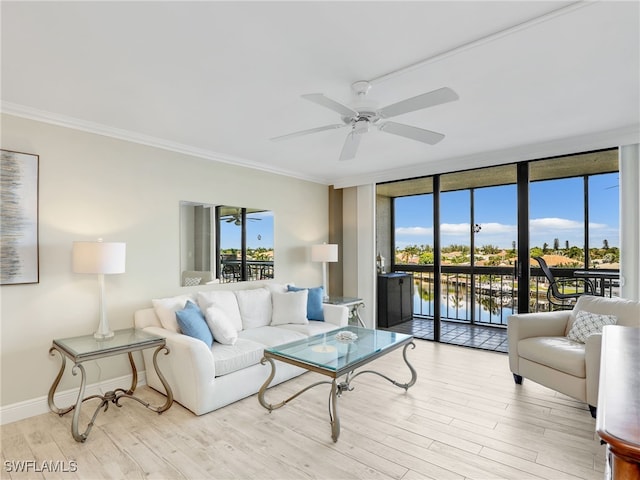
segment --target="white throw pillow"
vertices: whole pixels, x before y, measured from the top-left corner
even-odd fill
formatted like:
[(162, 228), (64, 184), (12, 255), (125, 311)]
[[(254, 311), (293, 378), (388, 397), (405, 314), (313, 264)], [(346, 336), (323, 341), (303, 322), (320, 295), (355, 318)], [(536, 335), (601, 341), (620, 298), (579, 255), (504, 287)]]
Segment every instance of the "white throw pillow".
[(307, 311), (307, 306), (308, 290), (301, 290), (294, 292), (282, 293), (272, 292), (272, 302), (273, 308), (271, 325), (298, 324), (308, 324)]
[(585, 343), (588, 336), (598, 333), (602, 333), (602, 330), (605, 325), (611, 325), (616, 324), (618, 318), (614, 315), (608, 315), (600, 314), (584, 311), (578, 311), (576, 314), (576, 318), (567, 335), (567, 338), (581, 343)]
[(265, 288), (257, 288), (255, 289), (238, 290), (234, 292), (236, 296), (242, 320), (242, 325), (243, 329), (249, 329), (270, 325), (272, 315), (271, 292)]
[(197, 302), (203, 312), (205, 312), (210, 306), (214, 305), (220, 308), (227, 316), (236, 330), (238, 331), (242, 330), (242, 322), (237, 299), (233, 291), (205, 291), (197, 293)]
[(269, 283), (265, 285), (265, 288), (268, 288), (272, 293), (276, 292), (277, 293), (284, 293), (288, 291), (288, 285), (286, 284), (273, 283)]
[(205, 317), (207, 324), (213, 335), (215, 341), (222, 344), (229, 345), (234, 345), (238, 338), (238, 332), (229, 318), (223, 310), (219, 307), (212, 305), (205, 312)]
[(156, 314), (159, 318), (163, 328), (177, 333), (181, 333), (176, 316), (176, 311), (184, 309), (185, 305), (188, 300), (194, 301), (193, 295), (187, 295), (174, 296), (160, 299), (153, 299), (152, 304), (155, 310)]

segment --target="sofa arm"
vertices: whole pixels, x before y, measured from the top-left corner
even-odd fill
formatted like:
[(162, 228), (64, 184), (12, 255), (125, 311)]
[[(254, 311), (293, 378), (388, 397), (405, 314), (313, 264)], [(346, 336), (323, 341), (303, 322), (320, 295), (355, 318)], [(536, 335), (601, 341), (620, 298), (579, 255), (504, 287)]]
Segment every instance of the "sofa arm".
[[(198, 411), (199, 391), (201, 385), (210, 384), (215, 377), (215, 369), (213, 355), (210, 349), (200, 340), (181, 334), (169, 331), (160, 327), (148, 327), (143, 330), (166, 338), (166, 345), (169, 350), (167, 356), (160, 352), (157, 357), (158, 366), (160, 371), (170, 385), (176, 401), (193, 411)], [(147, 380), (147, 384), (161, 392), (165, 392), (153, 366), (153, 349), (143, 350)]]
[(323, 304), (324, 321), (334, 324), (340, 327), (348, 326), (349, 310), (347, 306), (341, 305), (327, 304)]
[(559, 311), (555, 312), (529, 313), (509, 315), (508, 319), (507, 330), (509, 363), (511, 372), (519, 375), (519, 363), (518, 342), (523, 339), (535, 337), (564, 336), (567, 325), (570, 318), (570, 311)]
[(591, 406), (597, 406), (598, 400), (599, 381), (601, 361), (602, 335), (601, 333), (599, 334), (593, 334), (587, 337), (585, 344), (586, 391), (586, 401)]

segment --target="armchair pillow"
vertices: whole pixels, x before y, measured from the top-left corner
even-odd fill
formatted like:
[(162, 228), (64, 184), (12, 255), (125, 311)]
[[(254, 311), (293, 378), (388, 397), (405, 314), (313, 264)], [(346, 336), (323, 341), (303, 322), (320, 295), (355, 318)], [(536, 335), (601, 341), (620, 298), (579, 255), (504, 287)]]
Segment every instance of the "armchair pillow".
[(184, 282), (184, 286), (195, 286), (200, 285), (202, 278), (200, 277), (185, 277)]
[(308, 324), (307, 312), (308, 290), (300, 290), (302, 291), (282, 293), (272, 292), (272, 299), (273, 309), (271, 325), (298, 324)]
[(567, 335), (568, 339), (581, 343), (585, 343), (587, 338), (588, 337), (593, 334), (602, 333), (603, 326), (616, 324), (618, 318), (614, 315), (599, 314), (586, 311), (576, 311), (576, 317)]

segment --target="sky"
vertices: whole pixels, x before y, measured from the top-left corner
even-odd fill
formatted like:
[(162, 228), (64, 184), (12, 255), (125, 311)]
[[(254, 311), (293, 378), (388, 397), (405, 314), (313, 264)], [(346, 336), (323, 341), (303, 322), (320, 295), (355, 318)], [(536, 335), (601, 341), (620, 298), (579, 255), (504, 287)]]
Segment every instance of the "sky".
[[(532, 182), (530, 186), (530, 247), (542, 247), (545, 242), (553, 249), (554, 239), (558, 238), (561, 248), (565, 247), (567, 240), (570, 246), (584, 247), (584, 206), (582, 177), (573, 178)], [(494, 245), (511, 250), (513, 241), (517, 241), (517, 198), (515, 185), (475, 189), (474, 207), (475, 223), (481, 227), (475, 238), (475, 246)], [(606, 238), (610, 247), (619, 246), (619, 189), (618, 172), (591, 176), (589, 180), (589, 240), (591, 248), (601, 248)], [(396, 225), (396, 247), (401, 249), (408, 245), (433, 245), (432, 195), (420, 195), (396, 199), (395, 221)], [(441, 193), (441, 243), (443, 247), (453, 244), (470, 245), (470, 190)]]
[[(274, 248), (274, 217), (272, 211), (255, 212), (247, 214), (247, 248), (258, 248), (263, 247), (269, 249)], [(221, 234), (221, 249), (234, 248), (241, 249), (241, 227), (237, 226), (232, 223), (222, 222), (220, 234)]]

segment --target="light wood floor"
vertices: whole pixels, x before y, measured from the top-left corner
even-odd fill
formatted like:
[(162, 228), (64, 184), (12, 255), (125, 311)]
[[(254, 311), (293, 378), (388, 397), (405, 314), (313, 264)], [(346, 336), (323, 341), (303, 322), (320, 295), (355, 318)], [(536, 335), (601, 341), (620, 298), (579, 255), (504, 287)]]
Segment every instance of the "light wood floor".
[[(363, 374), (354, 381), (355, 389), (338, 399), (342, 430), (338, 443), (332, 443), (328, 418), (328, 386), (315, 387), (284, 407), (269, 414), (258, 404), (256, 395), (199, 418), (177, 404), (160, 416), (134, 402), (124, 400), (122, 409), (114, 406), (100, 413), (86, 444), (75, 443), (70, 434), (71, 417), (48, 414), (2, 426), (2, 478), (122, 479), (126, 478), (287, 479), (535, 479), (603, 479), (605, 451), (594, 434), (595, 424), (585, 405), (526, 380), (522, 386), (514, 385), (505, 354), (416, 340), (416, 348), (407, 354), (418, 372), (418, 382), (407, 393), (375, 375)], [(7, 473), (6, 462), (33, 460), (39, 465), (60, 460), (77, 462), (76, 473)], [(376, 361), (372, 366), (398, 380), (407, 381), (410, 377), (399, 350)], [(274, 404), (321, 377), (308, 373), (269, 390), (266, 399)], [(145, 386), (138, 392), (153, 403), (161, 403), (162, 396)]]

